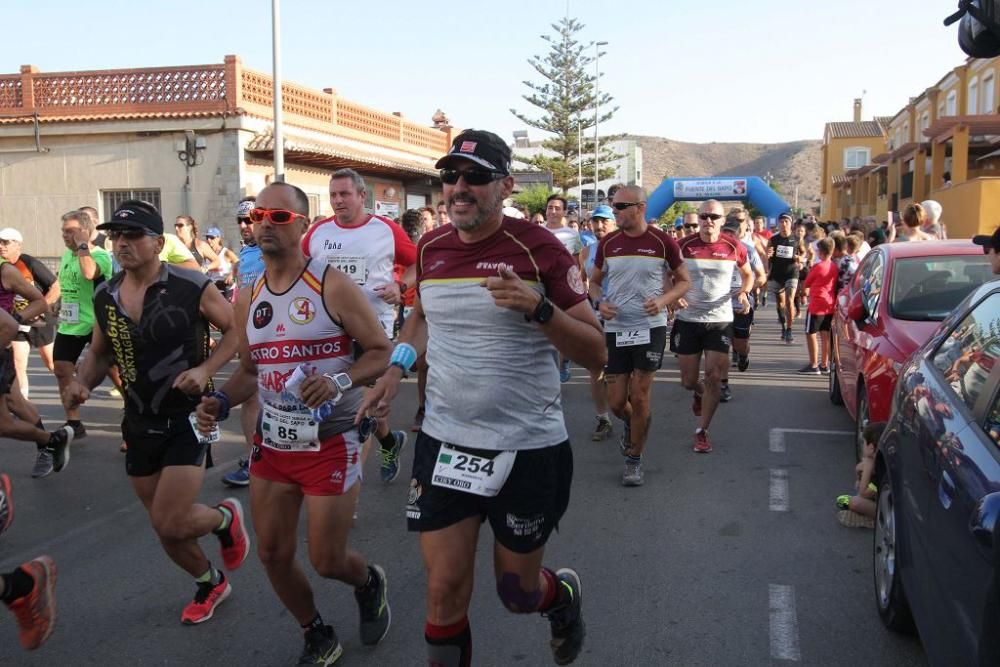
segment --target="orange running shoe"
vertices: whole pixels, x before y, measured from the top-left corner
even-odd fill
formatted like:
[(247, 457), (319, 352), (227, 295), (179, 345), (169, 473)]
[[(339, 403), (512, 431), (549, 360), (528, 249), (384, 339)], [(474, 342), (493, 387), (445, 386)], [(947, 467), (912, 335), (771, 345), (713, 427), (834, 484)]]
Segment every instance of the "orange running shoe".
[(221, 554), (225, 568), (230, 571), (238, 569), (246, 559), (250, 549), (249, 539), (245, 530), (243, 512), (241, 504), (236, 498), (227, 498), (216, 507), (224, 508), (230, 512), (232, 518), (228, 527), (221, 532), (215, 533), (221, 544)]
[(25, 650), (34, 650), (41, 646), (50, 636), (56, 620), (56, 602), (54, 592), (57, 574), (54, 562), (48, 555), (42, 555), (20, 566), (21, 570), (33, 579), (34, 584), (30, 593), (11, 602), (7, 605), (16, 618), (19, 629), (19, 640)]
[(210, 583), (198, 583), (198, 589), (193, 600), (184, 609), (182, 613), (182, 623), (190, 625), (198, 624), (208, 620), (213, 616), (215, 608), (231, 595), (231, 587), (225, 575), (220, 571), (220, 582), (214, 586)]

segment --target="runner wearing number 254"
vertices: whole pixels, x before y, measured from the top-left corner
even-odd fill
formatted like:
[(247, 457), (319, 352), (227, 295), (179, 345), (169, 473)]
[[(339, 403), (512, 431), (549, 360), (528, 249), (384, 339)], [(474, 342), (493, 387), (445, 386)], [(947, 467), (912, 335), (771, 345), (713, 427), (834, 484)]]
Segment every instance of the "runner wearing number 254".
[(418, 255), (418, 298), (402, 330), (389, 367), (365, 401), (355, 420), (359, 421), (367, 410), (381, 417), (397, 393), (403, 373), (426, 349), (428, 369), (426, 415), (416, 443), (407, 512), (409, 529), (418, 532), (428, 579), (425, 635), (429, 666), (462, 667), (472, 664), (472, 635), (467, 615), (472, 593), (476, 548), (481, 524), (488, 519), (495, 538), (493, 551), (497, 593), (507, 609), (518, 614), (540, 612), (550, 620), (553, 656), (558, 664), (570, 664), (580, 652), (584, 638), (581, 578), (569, 567), (555, 571), (541, 567), (546, 543), (568, 505), (573, 461), (562, 411), (558, 358), (560, 354), (593, 371), (602, 367), (606, 359), (600, 327), (586, 297), (580, 265), (550, 232), (527, 221), (502, 216), (502, 201), (513, 191), (510, 148), (494, 133), (467, 129), (454, 140), (450, 153), (438, 162), (451, 225), (436, 229), (421, 237)]

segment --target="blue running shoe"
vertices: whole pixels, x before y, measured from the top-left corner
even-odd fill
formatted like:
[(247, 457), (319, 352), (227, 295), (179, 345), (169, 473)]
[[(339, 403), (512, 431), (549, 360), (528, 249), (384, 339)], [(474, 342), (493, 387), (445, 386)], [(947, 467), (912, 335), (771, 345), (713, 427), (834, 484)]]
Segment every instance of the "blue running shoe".
[(249, 471), (249, 459), (245, 458), (241, 458), (237, 469), (225, 475), (222, 479), (223, 484), (232, 487), (244, 487), (249, 485), (250, 478)]
[(399, 457), (407, 441), (407, 435), (404, 431), (398, 430), (393, 430), (391, 434), (395, 443), (391, 450), (386, 450), (380, 446), (379, 451), (381, 459), (380, 473), (382, 481), (387, 484), (392, 482), (398, 477), (400, 470), (399, 461)]

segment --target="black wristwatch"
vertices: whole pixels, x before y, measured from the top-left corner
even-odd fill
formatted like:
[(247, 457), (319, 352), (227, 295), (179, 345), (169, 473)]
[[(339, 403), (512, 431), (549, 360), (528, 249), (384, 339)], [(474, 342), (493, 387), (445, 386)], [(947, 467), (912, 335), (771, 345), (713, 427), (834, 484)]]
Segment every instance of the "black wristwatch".
[(78, 245), (78, 251), (89, 251), (90, 248), (88, 243), (82, 243)]
[(533, 321), (542, 324), (548, 323), (552, 318), (554, 314), (554, 306), (548, 299), (543, 296), (541, 300), (531, 315), (532, 316), (525, 315), (526, 321)]

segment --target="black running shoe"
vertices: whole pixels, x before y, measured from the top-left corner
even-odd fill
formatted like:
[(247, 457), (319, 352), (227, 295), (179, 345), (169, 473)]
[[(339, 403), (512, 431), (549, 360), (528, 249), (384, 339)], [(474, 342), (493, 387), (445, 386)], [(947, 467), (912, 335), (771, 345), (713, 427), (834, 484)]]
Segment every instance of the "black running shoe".
[(360, 611), (360, 630), (361, 640), (364, 645), (376, 645), (386, 636), (391, 623), (391, 613), (387, 597), (387, 578), (383, 569), (377, 565), (371, 563), (368, 567), (371, 575), (377, 579), (377, 584), (370, 589), (360, 590), (355, 590), (355, 597)]
[(733, 395), (731, 390), (728, 384), (722, 384), (720, 390), (720, 402), (726, 403), (732, 400)]
[(568, 588), (572, 597), (570, 602), (564, 607), (546, 613), (550, 623), (552, 637), (550, 644), (556, 665), (568, 665), (576, 659), (582, 649), (586, 633), (585, 625), (582, 615), (582, 587), (579, 575), (571, 568), (562, 568), (556, 572), (557, 584)]
[(53, 455), (53, 468), (56, 473), (61, 472), (69, 462), (70, 458), (70, 446), (74, 439), (74, 429), (70, 426), (64, 426), (51, 433), (49, 442), (46, 448), (51, 450)]
[(87, 433), (86, 429), (82, 422), (80, 422), (76, 425), (71, 424), (67, 421), (63, 426), (68, 426), (73, 429), (74, 435), (74, 441), (77, 441), (85, 437), (86, 437)]
[(297, 665), (320, 665), (327, 667), (334, 664), (342, 655), (343, 649), (332, 626), (324, 625), (318, 628), (312, 629), (305, 633), (305, 645)]
[(748, 369), (749, 365), (749, 355), (739, 355), (737, 367), (740, 372), (744, 372)]

